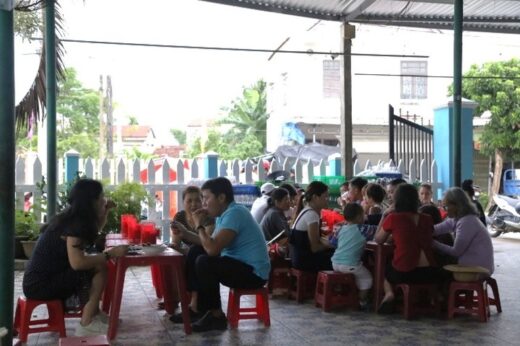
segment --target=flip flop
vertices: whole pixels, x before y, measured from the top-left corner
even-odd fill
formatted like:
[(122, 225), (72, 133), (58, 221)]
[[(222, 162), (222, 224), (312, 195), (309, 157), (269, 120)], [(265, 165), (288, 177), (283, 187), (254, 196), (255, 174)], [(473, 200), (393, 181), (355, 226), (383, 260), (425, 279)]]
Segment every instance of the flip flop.
[(381, 314), (391, 314), (395, 312), (395, 301), (393, 300), (389, 300), (387, 301), (383, 301), (380, 305), (378, 309), (378, 313)]

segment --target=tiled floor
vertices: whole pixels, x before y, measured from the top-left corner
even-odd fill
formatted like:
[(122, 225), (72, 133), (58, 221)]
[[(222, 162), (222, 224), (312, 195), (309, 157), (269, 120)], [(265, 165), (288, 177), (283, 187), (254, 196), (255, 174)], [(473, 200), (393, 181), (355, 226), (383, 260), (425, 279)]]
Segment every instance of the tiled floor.
[[(255, 320), (240, 321), (238, 330), (228, 330), (224, 332), (211, 332), (186, 336), (181, 325), (174, 325), (165, 317), (165, 313), (155, 309), (156, 301), (149, 270), (145, 268), (134, 268), (127, 273), (121, 313), (122, 323), (119, 329), (118, 336), (112, 345), (318, 345), (342, 345), (347, 343), (351, 345), (383, 344), (418, 345), (516, 345), (520, 344), (520, 296), (518, 287), (520, 283), (518, 272), (520, 265), (520, 237), (504, 236), (494, 240), (496, 270), (494, 276), (498, 281), (504, 313), (498, 315), (493, 307), (490, 321), (482, 324), (471, 318), (459, 317), (453, 320), (444, 320), (429, 318), (407, 321), (400, 315), (382, 316), (372, 313), (345, 311), (326, 313), (315, 307), (311, 300), (301, 305), (283, 298), (270, 299), (271, 327), (267, 328)], [(57, 345), (58, 335), (50, 333), (42, 333), (30, 335), (28, 345)], [(23, 272), (16, 272), (15, 297), (19, 295)], [(67, 320), (67, 333), (72, 335), (79, 320)], [(226, 307), (227, 289), (222, 287), (224, 308)]]

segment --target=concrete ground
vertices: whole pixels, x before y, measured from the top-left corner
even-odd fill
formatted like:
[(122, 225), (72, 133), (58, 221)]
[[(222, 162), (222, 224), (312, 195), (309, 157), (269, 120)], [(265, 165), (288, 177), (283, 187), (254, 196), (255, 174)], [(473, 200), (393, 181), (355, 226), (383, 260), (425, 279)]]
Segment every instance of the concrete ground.
[[(451, 320), (424, 317), (411, 321), (404, 320), (401, 314), (383, 316), (368, 312), (341, 311), (326, 313), (314, 306), (313, 302), (309, 300), (303, 304), (297, 304), (293, 301), (278, 297), (270, 300), (271, 328), (265, 328), (260, 322), (253, 320), (240, 321), (238, 330), (185, 335), (181, 325), (171, 324), (164, 312), (156, 309), (157, 301), (148, 268), (133, 268), (127, 273), (120, 317), (124, 320), (112, 345), (315, 345), (342, 345), (347, 343), (353, 345), (391, 345), (467, 345), (471, 344), (488, 345), (520, 345), (520, 302), (519, 295), (520, 277), (517, 272), (520, 267), (520, 235), (505, 235), (493, 240), (495, 251), (495, 276), (499, 287), (503, 310), (502, 314), (497, 314), (495, 308), (491, 307), (491, 317), (488, 323), (481, 323), (473, 318), (461, 316)], [(58, 335), (53, 333), (30, 334), (27, 345), (58, 345)], [(16, 271), (15, 276), (15, 299), (21, 292), (22, 271)], [(72, 335), (79, 319), (71, 319), (66, 322), (67, 334)], [(223, 307), (227, 307), (227, 289), (222, 287)]]

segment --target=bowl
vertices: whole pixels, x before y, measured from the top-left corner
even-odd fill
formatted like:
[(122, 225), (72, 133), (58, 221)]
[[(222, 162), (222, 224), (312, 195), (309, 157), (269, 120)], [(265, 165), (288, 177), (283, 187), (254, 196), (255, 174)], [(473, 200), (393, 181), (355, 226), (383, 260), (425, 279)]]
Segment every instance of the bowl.
[(443, 268), (453, 273), (454, 280), (461, 282), (467, 282), (476, 281), (480, 279), (484, 275), (489, 275), (489, 271), (485, 268), (478, 266), (474, 266), (452, 265), (447, 265)]
[(162, 244), (152, 244), (154, 245), (142, 246), (141, 251), (146, 255), (155, 255), (164, 252), (167, 248), (168, 247)]

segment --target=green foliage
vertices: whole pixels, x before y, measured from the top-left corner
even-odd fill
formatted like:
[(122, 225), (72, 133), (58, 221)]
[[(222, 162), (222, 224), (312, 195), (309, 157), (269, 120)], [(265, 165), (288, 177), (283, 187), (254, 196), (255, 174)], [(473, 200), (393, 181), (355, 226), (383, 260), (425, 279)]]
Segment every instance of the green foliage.
[(205, 152), (212, 151), (217, 152), (220, 158), (226, 160), (238, 158), (239, 159), (244, 159), (261, 155), (263, 151), (263, 146), (254, 134), (250, 133), (246, 134), (245, 137), (229, 132), (223, 135), (218, 132), (214, 129), (208, 131), (208, 138), (202, 146), (202, 138), (197, 138), (191, 146), (188, 152), (188, 157), (194, 157)]
[(151, 204), (151, 199), (144, 187), (138, 183), (122, 183), (116, 187), (113, 191), (106, 191), (105, 193), (107, 198), (114, 201), (116, 203), (116, 207), (110, 210), (108, 215), (107, 222), (103, 230), (103, 233), (115, 232), (119, 232), (121, 227), (120, 223), (121, 215), (126, 214), (133, 214), (138, 219), (140, 218), (141, 210), (141, 203), (147, 204)]
[(139, 125), (137, 118), (134, 116), (129, 116), (129, 125)]
[(186, 131), (178, 130), (180, 129), (176, 129), (172, 128), (174, 129), (170, 129), (170, 132), (174, 138), (178, 141), (179, 145), (187, 144), (186, 143)]
[(14, 32), (24, 40), (30, 40), (31, 37), (37, 36), (42, 30), (42, 22), (41, 11), (14, 11)]
[(124, 154), (127, 159), (134, 160), (138, 159), (147, 160), (154, 159), (155, 155), (147, 153), (141, 152), (138, 148), (134, 147), (130, 147), (132, 148), (126, 149), (124, 150)]
[[(484, 154), (491, 155), (497, 150), (505, 154), (505, 156), (512, 160), (520, 158), (520, 78), (520, 60), (514, 59), (508, 61), (492, 62), (485, 63), (481, 66), (473, 65), (468, 72), (464, 74), (462, 89), (462, 96), (478, 102), (475, 114), (481, 114), (488, 109), (492, 115), (490, 122), (484, 128), (481, 138), (481, 147)], [(505, 78), (484, 78), (498, 76)]]
[(484, 211), (486, 209), (489, 202), (489, 197), (487, 193), (480, 193), (478, 200), (483, 207)]
[(207, 140), (203, 141), (201, 138), (197, 138), (190, 147), (188, 151), (188, 156), (193, 157), (208, 151), (216, 151), (222, 159), (233, 159), (237, 158), (242, 159), (262, 155), (266, 144), (266, 124), (269, 117), (266, 108), (266, 84), (263, 80), (259, 80), (254, 85), (244, 88), (242, 93), (242, 97), (236, 99), (231, 103), (231, 107), (222, 109), (228, 114), (216, 123), (222, 127), (218, 128), (213, 128), (208, 131)]
[(264, 148), (266, 144), (266, 124), (269, 117), (266, 106), (267, 101), (266, 92), (266, 81), (260, 80), (250, 87), (243, 88), (242, 97), (234, 100), (229, 108), (223, 108), (228, 114), (222, 119), (218, 121), (218, 124), (232, 125), (231, 132), (242, 137), (252, 134), (261, 144)]
[(97, 91), (85, 88), (82, 85), (77, 79), (76, 71), (71, 68), (65, 69), (65, 79), (59, 83), (59, 94), (57, 98), (57, 156), (61, 158), (68, 149), (74, 149), (79, 152), (81, 157), (88, 157), (97, 158), (99, 155), (99, 109), (100, 97)]
[[(59, 213), (63, 211), (68, 205), (68, 197), (70, 194), (72, 188), (76, 183), (79, 180), (87, 178), (86, 175), (79, 171), (78, 170), (75, 175), (74, 179), (64, 184), (61, 190), (58, 191), (56, 213)], [(43, 184), (45, 184), (44, 180)]]
[(36, 216), (32, 211), (26, 212), (22, 210), (15, 210), (15, 236), (23, 236), (28, 237), (28, 240), (37, 240), (39, 233), (39, 226), (37, 223)]

